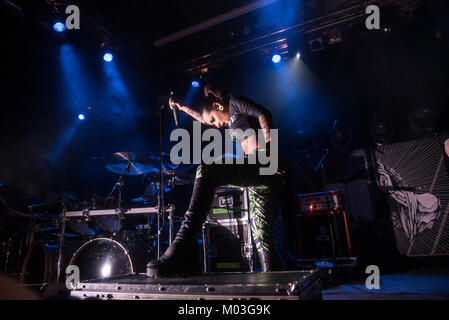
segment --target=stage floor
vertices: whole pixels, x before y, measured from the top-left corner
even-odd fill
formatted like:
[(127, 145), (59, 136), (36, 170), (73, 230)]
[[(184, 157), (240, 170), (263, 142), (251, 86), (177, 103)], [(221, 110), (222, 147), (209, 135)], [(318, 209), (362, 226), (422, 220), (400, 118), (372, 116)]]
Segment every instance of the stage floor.
[(323, 300), (449, 300), (449, 269), (429, 270), (418, 269), (408, 271), (386, 274), (380, 276), (380, 289), (368, 290), (363, 282), (357, 281), (343, 283), (335, 286), (322, 289)]

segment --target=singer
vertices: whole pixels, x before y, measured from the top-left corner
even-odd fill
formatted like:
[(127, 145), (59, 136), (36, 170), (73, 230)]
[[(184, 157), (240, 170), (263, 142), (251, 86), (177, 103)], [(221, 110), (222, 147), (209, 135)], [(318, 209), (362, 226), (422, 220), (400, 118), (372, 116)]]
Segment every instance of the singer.
[[(216, 188), (225, 185), (248, 187), (250, 224), (260, 263), (263, 271), (271, 271), (279, 269), (279, 262), (273, 249), (272, 224), (278, 210), (280, 193), (283, 176), (283, 168), (279, 168), (277, 173), (272, 175), (259, 175), (260, 163), (250, 164), (246, 162), (242, 164), (202, 164), (198, 166), (189, 208), (185, 214), (184, 220), (172, 244), (160, 259), (148, 262), (147, 273), (151, 277), (200, 274), (201, 269), (198, 244), (196, 238), (209, 211), (212, 203)], [(172, 98), (168, 99), (171, 109), (176, 108), (188, 114), (202, 123), (219, 127), (229, 127), (233, 139), (242, 146), (244, 153), (248, 155), (262, 151), (256, 135), (247, 137), (240, 134), (247, 129), (263, 130), (266, 144), (270, 143), (271, 114), (268, 110), (245, 97), (234, 95), (226, 90), (218, 89), (208, 85), (204, 88), (205, 98), (198, 112)]]

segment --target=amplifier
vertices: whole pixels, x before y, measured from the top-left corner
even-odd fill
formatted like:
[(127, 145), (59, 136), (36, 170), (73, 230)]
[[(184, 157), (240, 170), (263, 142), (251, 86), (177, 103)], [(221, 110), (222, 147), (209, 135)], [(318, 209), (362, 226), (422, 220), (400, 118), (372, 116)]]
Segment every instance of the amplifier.
[(352, 255), (352, 250), (346, 213), (344, 210), (341, 194), (337, 189), (331, 191), (309, 194), (298, 195), (299, 208), (299, 212), (296, 216), (298, 235), (299, 254), (300, 258), (324, 258), (347, 257)]
[(339, 209), (343, 209), (343, 202), (342, 197), (340, 191), (336, 190), (322, 192), (307, 194), (302, 194), (298, 195), (299, 213), (304, 214), (331, 211)]

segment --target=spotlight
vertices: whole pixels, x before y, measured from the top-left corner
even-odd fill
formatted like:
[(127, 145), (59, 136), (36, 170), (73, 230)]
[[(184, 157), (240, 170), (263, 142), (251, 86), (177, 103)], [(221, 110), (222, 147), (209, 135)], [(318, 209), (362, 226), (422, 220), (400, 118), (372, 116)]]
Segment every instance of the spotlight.
[(299, 59), (301, 56), (300, 52), (297, 52), (296, 54), (296, 58)]
[(275, 63), (279, 63), (281, 60), (281, 56), (278, 54), (274, 54), (272, 57), (272, 62)]
[(109, 52), (106, 52), (103, 57), (104, 61), (109, 62), (111, 62), (113, 59), (113, 54)]
[(200, 85), (198, 81), (192, 81), (192, 83), (191, 83), (193, 87), (197, 88), (197, 87), (201, 86)]
[(53, 25), (53, 29), (57, 32), (61, 32), (65, 31), (65, 24), (61, 22), (57, 22)]
[(83, 120), (85, 120), (85, 115), (83, 114), (79, 114), (78, 117), (78, 119), (82, 121)]

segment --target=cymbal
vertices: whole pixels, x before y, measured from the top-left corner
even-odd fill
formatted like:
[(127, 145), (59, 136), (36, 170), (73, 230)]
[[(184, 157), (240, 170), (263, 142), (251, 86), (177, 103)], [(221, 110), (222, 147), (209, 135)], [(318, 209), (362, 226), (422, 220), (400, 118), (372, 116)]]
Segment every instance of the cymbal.
[[(141, 153), (131, 152), (117, 152), (107, 157), (105, 167), (109, 170), (115, 173), (121, 174), (125, 173), (127, 175), (140, 175), (148, 173), (154, 171), (158, 171), (149, 156)], [(128, 166), (130, 165), (128, 170), (125, 172)]]

